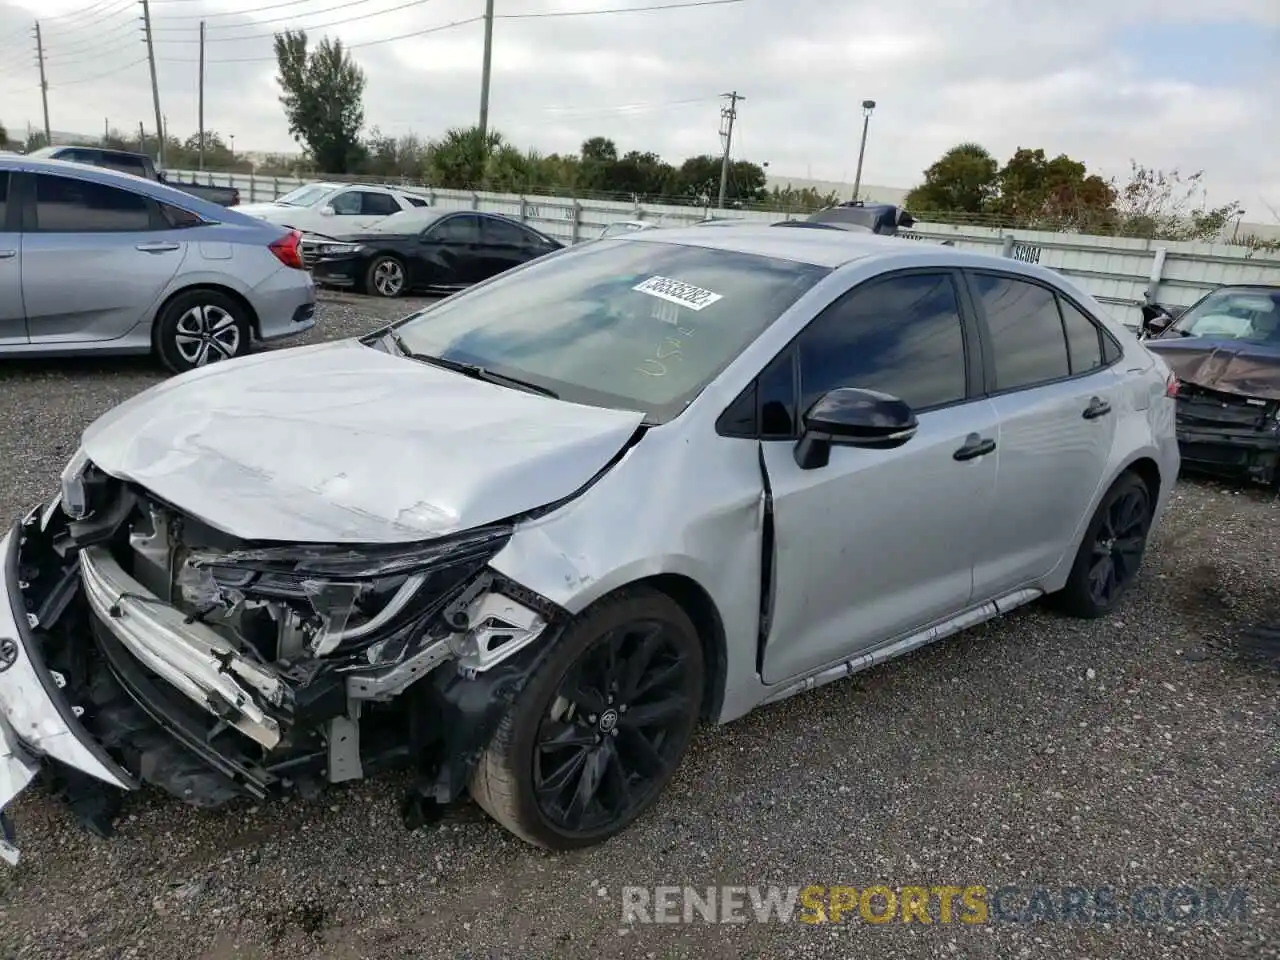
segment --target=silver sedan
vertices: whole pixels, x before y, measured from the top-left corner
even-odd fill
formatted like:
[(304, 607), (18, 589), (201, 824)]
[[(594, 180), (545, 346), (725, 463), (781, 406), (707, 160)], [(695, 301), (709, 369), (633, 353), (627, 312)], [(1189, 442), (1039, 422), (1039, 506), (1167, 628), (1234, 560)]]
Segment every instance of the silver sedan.
[(636, 232), (559, 251), (475, 286), (362, 339), (267, 355), (171, 380), (109, 412), (87, 429), (56, 494), (1, 541), (0, 638), (8, 643), (0, 669), (0, 806), (19, 793), (44, 761), (84, 771), (90, 792), (117, 797), (147, 781), (197, 805), (282, 791), (291, 783), (350, 780), (397, 756), (420, 771), (404, 810), (416, 824), (468, 791), (500, 823), (532, 843), (565, 850), (613, 836), (651, 805), (674, 773), (700, 719), (725, 724), (761, 705), (844, 677), (1044, 597), (1078, 618), (1109, 615), (1131, 588), (1179, 472), (1170, 369), (1067, 279), (1034, 265), (862, 233), (749, 226)]
[(179, 372), (247, 353), (253, 340), (268, 340), (300, 333), (314, 325), (314, 286), (301, 261), (300, 235), (155, 182), (101, 168), (61, 161), (0, 155), (0, 356), (53, 356), (85, 353), (142, 354), (153, 352), (171, 369)]

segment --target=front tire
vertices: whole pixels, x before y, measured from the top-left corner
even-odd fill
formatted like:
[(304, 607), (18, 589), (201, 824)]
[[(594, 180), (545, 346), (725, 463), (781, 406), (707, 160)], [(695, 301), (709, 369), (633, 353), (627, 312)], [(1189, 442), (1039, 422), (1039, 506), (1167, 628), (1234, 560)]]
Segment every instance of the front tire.
[(180, 293), (167, 303), (157, 319), (153, 334), (153, 349), (164, 365), (173, 372), (180, 373), (216, 362), (241, 356), (249, 351), (251, 336), (251, 324), (246, 310), (238, 301), (220, 291), (197, 289)]
[(1153, 495), (1142, 478), (1132, 472), (1121, 475), (1102, 499), (1086, 531), (1065, 587), (1050, 598), (1058, 609), (1070, 616), (1088, 619), (1101, 617), (1113, 610), (1135, 581), (1141, 566), (1154, 510)]
[(568, 850), (597, 844), (622, 831), (653, 804), (683, 759), (700, 713), (705, 669), (701, 643), (690, 618), (673, 599), (651, 588), (625, 589), (595, 604), (568, 626), (508, 712), (472, 773), (470, 792), (479, 805), (500, 824), (529, 843), (551, 850)]
[(376, 296), (386, 298), (398, 298), (405, 293), (407, 286), (407, 271), (403, 262), (395, 257), (387, 255), (375, 257), (366, 271), (365, 284), (365, 291)]

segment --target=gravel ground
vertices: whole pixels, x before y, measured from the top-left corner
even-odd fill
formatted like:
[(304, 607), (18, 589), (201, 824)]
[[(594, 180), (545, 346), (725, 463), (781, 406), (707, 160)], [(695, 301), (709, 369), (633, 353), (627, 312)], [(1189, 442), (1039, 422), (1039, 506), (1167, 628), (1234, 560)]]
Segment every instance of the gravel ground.
[[(1266, 494), (1183, 480), (1138, 586), (1117, 615), (1091, 623), (1064, 620), (1034, 607), (853, 679), (761, 710), (727, 728), (703, 731), (661, 803), (626, 834), (601, 847), (565, 856), (547, 856), (517, 842), (468, 805), (435, 827), (407, 834), (397, 818), (404, 782), (396, 776), (332, 790), (318, 802), (274, 802), (203, 813), (151, 792), (133, 796), (113, 841), (99, 841), (76, 828), (63, 808), (37, 790), (15, 804), (25, 860), (0, 876), (0, 956), (47, 957), (704, 957), (1280, 957), (1278, 676), (1236, 661), (1229, 642), (1240, 624), (1279, 615), (1278, 501)], [(621, 888), (628, 884), (880, 884), (1110, 885), (1125, 894), (1145, 885), (1248, 887), (1248, 922), (1127, 924), (863, 924), (622, 925)], [(12, 517), (47, 494), (88, 421), (163, 376), (150, 362), (113, 360), (7, 363), (0, 374), (5, 417), (0, 427), (0, 513)], [(312, 340), (358, 334), (410, 308), (351, 297), (326, 297)]]

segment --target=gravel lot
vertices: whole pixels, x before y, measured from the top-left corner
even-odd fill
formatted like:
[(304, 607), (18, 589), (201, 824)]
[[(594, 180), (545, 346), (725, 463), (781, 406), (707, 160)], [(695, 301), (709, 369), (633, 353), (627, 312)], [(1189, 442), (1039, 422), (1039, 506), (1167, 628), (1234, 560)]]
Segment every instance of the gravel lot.
[[(1117, 616), (1088, 624), (1029, 609), (843, 683), (766, 708), (724, 729), (704, 731), (660, 805), (627, 833), (602, 847), (566, 856), (547, 856), (518, 843), (468, 805), (438, 826), (407, 834), (397, 816), (404, 782), (396, 777), (334, 789), (318, 802), (276, 802), (203, 813), (151, 792), (132, 797), (113, 841), (99, 841), (76, 827), (63, 807), (37, 791), (15, 805), (24, 861), (0, 875), (0, 956), (47, 957), (779, 957), (1280, 957), (1280, 755), (1276, 733), (1280, 676), (1236, 661), (1230, 641), (1240, 624), (1280, 615), (1280, 508), (1270, 494), (1183, 480), (1139, 585)], [(651, 884), (770, 884), (1112, 885), (1121, 891), (1186, 883), (1249, 888), (1248, 923), (1121, 925), (1070, 923), (908, 926), (778, 924), (621, 926), (621, 887)], [(163, 376), (149, 361), (6, 362), (0, 369), (0, 513), (10, 518), (50, 493), (82, 427), (108, 408)], [(313, 340), (359, 334), (413, 306), (327, 296)]]

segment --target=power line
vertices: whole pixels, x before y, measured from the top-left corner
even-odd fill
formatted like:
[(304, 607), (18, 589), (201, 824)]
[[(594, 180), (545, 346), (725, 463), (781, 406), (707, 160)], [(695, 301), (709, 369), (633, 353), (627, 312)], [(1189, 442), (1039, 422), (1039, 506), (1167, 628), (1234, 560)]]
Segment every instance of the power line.
[(125, 0), (124, 3), (110, 10), (103, 10), (99, 16), (87, 20), (69, 21), (66, 27), (59, 27), (52, 36), (56, 39), (60, 32), (81, 31), (95, 27), (115, 17), (122, 15), (130, 8), (134, 6), (133, 0)]
[[(390, 8), (319, 24), (305, 25), (297, 29), (316, 30), (363, 21), (374, 17), (398, 12), (422, 5), (431, 0), (408, 0), (408, 2)], [(299, 16), (317, 15), (370, 2), (372, 0), (354, 0), (336, 7), (331, 7), (308, 14), (297, 14), (255, 21), (251, 26), (274, 22), (293, 21)], [(239, 36), (220, 36), (208, 37), (206, 42), (231, 42), (269, 37), (274, 37), (276, 30), (269, 33), (252, 34)], [(164, 39), (164, 43), (178, 43), (199, 44), (199, 39)]]
[[(355, 49), (427, 35), (448, 30), (478, 22), (483, 19), (482, 15), (381, 39), (349, 44), (344, 44), (345, 49)], [(206, 64), (260, 62), (275, 62), (277, 58), (273, 55), (265, 56), (208, 60)], [(162, 62), (196, 63), (194, 58), (157, 58)], [(181, 0), (170, 0), (170, 2), (181, 2)]]
[(718, 101), (719, 97), (700, 97), (677, 100), (640, 102), (601, 107), (550, 106), (542, 108), (545, 112), (568, 118), (607, 113), (641, 113), (651, 110), (675, 106), (713, 102)]
[(49, 84), (50, 89), (56, 89), (65, 86), (97, 81), (116, 74), (124, 72), (147, 62), (147, 58), (145, 56), (129, 64), (87, 77), (72, 79)]
[[(529, 19), (556, 18), (564, 16), (583, 16), (625, 14), (696, 7), (719, 6), (745, 2), (745, 0), (682, 0), (675, 2), (633, 7), (572, 11), (556, 11), (537, 13), (495, 15), (495, 19)], [(346, 49), (354, 49), (422, 36), (471, 24), (485, 19), (482, 15), (376, 40), (345, 44)], [(327, 27), (366, 20), (372, 17), (419, 5), (430, 0), (411, 0), (411, 2), (390, 9), (324, 24), (313, 25), (304, 29), (323, 29)], [(218, 63), (275, 62), (276, 58), (272, 55), (267, 56), (228, 58), (206, 61), (210, 65)], [(273, 38), (278, 31), (268, 33), (216, 39), (243, 41)], [(159, 58), (165, 62), (196, 62), (195, 58)], [(164, 43), (199, 43), (198, 39), (165, 40)], [(184, 2), (184, 0), (168, 0), (168, 2)], [(208, 43), (216, 38), (207, 38)]]
[[(222, 11), (205, 14), (188, 14), (168, 15), (153, 18), (156, 22), (161, 23), (174, 20), (209, 20), (220, 17), (245, 17), (258, 13), (293, 7), (306, 3), (311, 3), (315, 0), (286, 0), (286, 2), (272, 4), (267, 6), (237, 11)], [(354, 6), (369, 0), (354, 0), (344, 6)], [(305, 16), (325, 11), (303, 11), (297, 16)], [(163, 27), (160, 29), (182, 29), (174, 27)]]
[(46, 38), (46, 56), (64, 60), (68, 58), (80, 59), (108, 49), (117, 50), (128, 39), (125, 34), (126, 30), (131, 33), (140, 29), (137, 23), (121, 24), (115, 30), (107, 32), (95, 40), (73, 44), (68, 48), (58, 47), (50, 44)]

